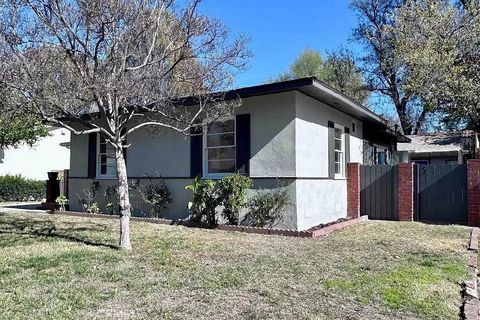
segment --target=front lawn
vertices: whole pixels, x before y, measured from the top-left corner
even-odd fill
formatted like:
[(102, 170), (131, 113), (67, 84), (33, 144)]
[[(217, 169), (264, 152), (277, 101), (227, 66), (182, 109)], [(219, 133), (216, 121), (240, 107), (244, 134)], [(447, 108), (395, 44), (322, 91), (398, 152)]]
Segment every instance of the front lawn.
[(116, 244), (118, 224), (116, 220), (92, 219), (29, 213), (9, 213), (0, 215), (0, 319), (74, 319), (78, 318), (117, 319), (323, 319), (457, 319), (460, 298), (458, 281), (468, 278), (466, 265), (469, 228), (457, 226), (436, 226), (416, 223), (368, 222), (352, 226), (319, 239), (303, 239), (234, 233), (132, 222), (133, 251), (125, 253), (112, 248)]

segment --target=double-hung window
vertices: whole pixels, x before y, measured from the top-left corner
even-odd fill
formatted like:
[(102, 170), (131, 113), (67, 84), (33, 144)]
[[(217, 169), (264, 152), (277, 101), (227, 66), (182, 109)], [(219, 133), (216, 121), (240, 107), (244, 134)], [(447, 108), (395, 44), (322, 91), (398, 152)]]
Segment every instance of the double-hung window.
[(236, 172), (236, 143), (235, 128), (236, 124), (234, 119), (220, 121), (210, 125), (204, 137), (204, 175), (207, 177), (222, 177), (228, 174), (232, 174)]
[(334, 168), (335, 178), (341, 178), (345, 177), (345, 154), (344, 133), (343, 128), (335, 126), (334, 131)]
[(116, 178), (116, 160), (114, 147), (107, 143), (104, 137), (98, 135), (97, 146), (97, 178)]

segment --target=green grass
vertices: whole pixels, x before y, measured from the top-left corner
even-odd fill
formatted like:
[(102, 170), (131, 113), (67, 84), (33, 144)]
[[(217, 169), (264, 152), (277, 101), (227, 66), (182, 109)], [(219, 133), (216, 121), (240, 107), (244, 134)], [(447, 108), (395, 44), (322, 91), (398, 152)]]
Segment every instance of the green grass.
[(132, 252), (122, 252), (114, 249), (117, 240), (118, 222), (114, 220), (92, 219), (25, 213), (0, 214), (0, 319), (9, 319), (209, 319), (457, 319), (460, 300), (458, 281), (468, 278), (466, 264), (469, 229), (461, 226), (437, 226), (415, 223), (367, 222), (344, 229), (319, 239), (302, 239), (234, 233), (132, 222)]

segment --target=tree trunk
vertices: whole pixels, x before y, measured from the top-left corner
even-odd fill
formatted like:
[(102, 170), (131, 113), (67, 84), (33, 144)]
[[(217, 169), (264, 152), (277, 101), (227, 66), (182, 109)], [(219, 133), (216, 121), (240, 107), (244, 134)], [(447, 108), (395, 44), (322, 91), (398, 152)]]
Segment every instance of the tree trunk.
[(124, 156), (123, 151), (123, 147), (121, 143), (115, 147), (116, 153), (116, 163), (117, 167), (118, 187), (119, 205), (120, 223), (120, 241), (119, 245), (122, 250), (131, 250), (130, 237), (130, 223), (131, 209), (129, 197), (129, 190), (128, 185), (127, 170)]

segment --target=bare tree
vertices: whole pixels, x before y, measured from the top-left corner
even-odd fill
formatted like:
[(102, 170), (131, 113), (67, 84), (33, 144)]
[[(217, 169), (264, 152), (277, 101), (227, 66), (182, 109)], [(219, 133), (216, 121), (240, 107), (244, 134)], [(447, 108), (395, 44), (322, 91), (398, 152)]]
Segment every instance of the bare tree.
[[(144, 127), (167, 128), (183, 134), (190, 134), (190, 129), (213, 121), (232, 112), (238, 101), (226, 102), (221, 94), (208, 93), (224, 90), (232, 85), (235, 73), (244, 67), (250, 55), (246, 47), (247, 39), (242, 36), (231, 40), (227, 28), (218, 21), (198, 13), (199, 0), (182, 1), (168, 0), (0, 0), (0, 21), (1, 89), (18, 98), (9, 100), (10, 107), (25, 106), (49, 123), (64, 127), (76, 135), (99, 133), (115, 150), (119, 200), (120, 224), (120, 248), (131, 249), (129, 221), (131, 216), (126, 166), (123, 152), (127, 135)], [(194, 96), (195, 107), (188, 107), (182, 104), (182, 96)]]

